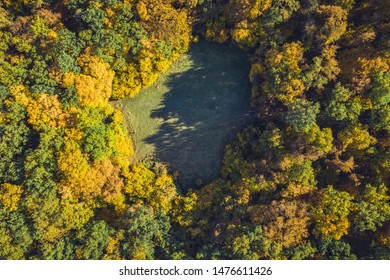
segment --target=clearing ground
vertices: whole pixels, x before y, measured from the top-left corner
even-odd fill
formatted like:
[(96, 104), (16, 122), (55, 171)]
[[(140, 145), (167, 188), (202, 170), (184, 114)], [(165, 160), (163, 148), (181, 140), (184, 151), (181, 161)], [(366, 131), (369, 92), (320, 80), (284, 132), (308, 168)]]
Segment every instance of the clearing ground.
[(250, 104), (250, 84), (248, 79), (249, 63), (244, 53), (227, 45), (207, 42), (200, 42), (192, 47), (188, 53), (181, 56), (170, 68), (166, 74), (160, 76), (157, 82), (141, 91), (136, 97), (112, 102), (113, 105), (124, 113), (129, 132), (135, 145), (135, 151), (134, 162), (154, 158), (167, 164), (171, 171), (178, 171), (178, 185), (183, 189), (193, 188), (210, 181), (219, 175), (224, 147), (240, 129), (252, 119), (252, 114)]

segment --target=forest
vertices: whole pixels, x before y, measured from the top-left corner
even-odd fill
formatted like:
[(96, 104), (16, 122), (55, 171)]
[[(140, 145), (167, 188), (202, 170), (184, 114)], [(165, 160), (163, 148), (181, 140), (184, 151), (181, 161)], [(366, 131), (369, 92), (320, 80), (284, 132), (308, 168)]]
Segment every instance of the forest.
[[(132, 259), (314, 259), (319, 260), (390, 259), (390, 1), (376, 0), (58, 0), (0, 0), (0, 259), (98, 259), (109, 260)], [(239, 47), (247, 56), (250, 63), (249, 82), (255, 120), (242, 129), (225, 147), (219, 175), (209, 183), (184, 190), (178, 187), (176, 175), (162, 162), (133, 162), (135, 144), (129, 135), (123, 111), (113, 108), (111, 101), (135, 97), (143, 89), (154, 84), (160, 75), (201, 40)]]

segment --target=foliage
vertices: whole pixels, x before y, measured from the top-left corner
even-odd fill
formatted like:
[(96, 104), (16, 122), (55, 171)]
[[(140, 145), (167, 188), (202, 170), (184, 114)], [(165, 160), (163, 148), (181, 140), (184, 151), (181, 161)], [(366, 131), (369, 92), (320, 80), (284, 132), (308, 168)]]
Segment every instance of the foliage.
[[(159, 258), (196, 259), (389, 259), (390, 208), (389, 204), (390, 154), (389, 136), (390, 114), (389, 1), (321, 0), (317, 1), (277, 0), (228, 0), (224, 1), (194, 0), (98, 0), (94, 1), (76, 0), (60, 1), (2, 0), (0, 4), (0, 259), (154, 259)], [(237, 45), (247, 52), (251, 63), (252, 104), (257, 119), (226, 146), (220, 176), (202, 188), (181, 193), (176, 187), (175, 178), (159, 163), (134, 163), (132, 142), (128, 135), (122, 114), (109, 104), (109, 100), (135, 96), (143, 88), (153, 83), (198, 37)]]

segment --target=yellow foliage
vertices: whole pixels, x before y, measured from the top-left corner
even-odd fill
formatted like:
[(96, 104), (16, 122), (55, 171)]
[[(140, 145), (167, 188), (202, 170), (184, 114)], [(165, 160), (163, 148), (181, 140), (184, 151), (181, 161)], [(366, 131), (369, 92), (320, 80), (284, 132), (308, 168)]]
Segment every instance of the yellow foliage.
[(151, 196), (150, 203), (155, 209), (160, 209), (163, 213), (167, 213), (170, 210), (172, 201), (176, 194), (176, 188), (174, 184), (173, 183), (173, 178), (166, 174), (163, 174), (156, 179), (155, 183), (155, 187), (154, 191)]
[(74, 203), (66, 200), (61, 202), (60, 214), (58, 219), (56, 219), (55, 225), (60, 228), (67, 232), (73, 229), (80, 229), (93, 217), (94, 213), (93, 209), (87, 204), (83, 203)]
[(207, 29), (205, 33), (205, 37), (208, 39), (214, 40), (220, 43), (222, 43), (228, 40), (229, 38), (229, 34), (228, 30), (225, 26), (225, 24), (223, 20), (219, 20), (215, 22), (209, 22), (205, 25)]
[(357, 59), (358, 66), (358, 70), (356, 74), (365, 75), (366, 75), (383, 72), (388, 72), (390, 69), (390, 58), (384, 58), (380, 57), (368, 58), (361, 57)]
[(191, 32), (190, 21), (186, 9), (175, 9), (170, 1), (158, 0), (151, 1), (143, 0), (137, 6), (137, 10), (141, 18), (144, 27), (150, 35), (152, 41), (166, 41), (173, 45), (173, 52), (182, 53), (188, 50), (189, 45), (191, 41)]
[(80, 102), (85, 105), (93, 107), (103, 106), (107, 104), (108, 101), (112, 94), (112, 85), (115, 73), (110, 68), (110, 66), (97, 56), (91, 56), (87, 53), (82, 55), (78, 58), (78, 62), (83, 69), (83, 73), (75, 77), (75, 85), (76, 91), (80, 97)]
[(332, 6), (320, 5), (317, 10), (317, 12), (319, 15), (324, 17), (325, 24), (317, 35), (324, 43), (324, 44), (328, 44), (332, 43), (336, 41), (340, 38), (342, 34), (344, 34), (347, 28), (347, 11), (339, 6)]
[(362, 150), (366, 149), (371, 145), (376, 143), (376, 138), (370, 135), (368, 131), (363, 126), (359, 125), (360, 126), (348, 127), (344, 130), (338, 133), (338, 138), (342, 143), (343, 150), (349, 148), (355, 150)]
[(272, 4), (272, 0), (230, 0), (228, 4), (225, 7), (224, 12), (224, 16), (229, 24), (234, 26), (231, 30), (231, 34), (233, 39), (239, 44), (244, 47), (254, 47), (260, 38), (264, 35), (261, 29), (259, 18)]
[(120, 174), (120, 169), (109, 160), (105, 159), (95, 163), (89, 164), (87, 155), (83, 154), (80, 147), (75, 141), (70, 140), (65, 143), (64, 150), (59, 153), (58, 158), (58, 167), (61, 173), (62, 180), (60, 181), (59, 191), (63, 199), (70, 199), (74, 201), (88, 201), (96, 197), (100, 196), (108, 203), (112, 203), (119, 206), (123, 201), (122, 191), (124, 184)]
[(314, 186), (307, 186), (299, 183), (293, 182), (289, 182), (287, 186), (284, 190), (281, 191), (281, 196), (287, 198), (293, 198), (310, 193), (311, 192), (316, 189)]
[(235, 40), (237, 42), (241, 42), (245, 40), (251, 33), (249, 29), (241, 28), (235, 28), (234, 30), (233, 28), (232, 36), (233, 40)]
[(195, 208), (198, 198), (197, 194), (193, 192), (189, 192), (186, 196), (182, 196), (180, 195), (176, 197), (175, 198), (173, 202), (174, 203), (174, 207), (172, 209), (172, 216), (175, 222), (182, 226), (188, 226), (192, 223), (193, 217), (191, 211)]
[(65, 131), (66, 137), (65, 135), (65, 140), (69, 141), (73, 140), (78, 141), (82, 139), (83, 135), (83, 133), (77, 129), (75, 128), (66, 128)]
[(120, 99), (126, 97), (133, 97), (138, 93), (141, 88), (141, 77), (135, 65), (133, 64), (128, 64), (121, 69), (122, 70), (117, 71), (113, 83), (113, 88), (112, 97), (116, 99)]
[(148, 198), (153, 191), (153, 186), (155, 174), (139, 163), (137, 163), (133, 165), (132, 164), (130, 173), (126, 175), (128, 181), (124, 189), (125, 193), (129, 195), (132, 199), (143, 198)]
[(166, 72), (171, 64), (171, 61), (170, 61), (166, 59), (159, 59), (161, 60), (157, 60), (155, 64), (155, 67), (158, 72), (162, 73)]
[(29, 104), (29, 100), (28, 96), (29, 92), (28, 92), (27, 88), (21, 85), (17, 85), (19, 86), (11, 86), (10, 88), (10, 92), (11, 94), (14, 98), (16, 102), (24, 106), (25, 108)]
[(292, 80), (285, 82), (281, 84), (281, 90), (285, 93), (278, 96), (279, 100), (283, 102), (285, 104), (289, 104), (293, 103), (295, 98), (302, 95), (305, 89), (305, 87), (302, 81), (298, 79), (292, 79)]
[(58, 239), (64, 235), (65, 231), (63, 228), (49, 224), (44, 230), (43, 233), (42, 239), (45, 241), (50, 242), (54, 242)]
[(347, 218), (341, 218), (340, 220), (334, 221), (333, 221), (329, 219), (324, 219), (318, 222), (316, 228), (315, 233), (320, 234), (325, 237), (330, 237), (336, 239), (334, 240), (339, 240), (342, 236), (348, 233), (349, 226), (350, 226), (349, 222)]
[(278, 69), (278, 70), (282, 70), (282, 67), (287, 67), (287, 69), (295, 74), (298, 74), (302, 71), (299, 65), (303, 60), (303, 54), (304, 50), (301, 42), (296, 42), (288, 43), (284, 45), (282, 50), (273, 49), (267, 53), (267, 58), (266, 60), (267, 64)]
[(242, 185), (236, 190), (237, 199), (237, 203), (240, 204), (246, 205), (249, 203), (251, 195), (251, 190), (248, 188)]
[(110, 236), (108, 240), (108, 243), (105, 249), (105, 253), (102, 259), (105, 260), (120, 260), (124, 258), (121, 255), (120, 247), (120, 243), (124, 238), (124, 230), (120, 230), (116, 232), (115, 236)]
[(58, 100), (57, 96), (53, 95), (43, 94), (39, 94), (37, 95), (33, 95), (27, 107), (28, 116), (29, 116), (28, 122), (32, 125), (38, 129), (43, 126), (48, 125), (55, 128), (60, 128), (66, 126), (68, 114), (62, 110), (62, 105)]
[(272, 69), (269, 74), (275, 77), (274, 78), (275, 82), (266, 81), (263, 85), (263, 90), (272, 98), (277, 98), (286, 105), (292, 102), (297, 97), (303, 94), (305, 87), (301, 79), (302, 78), (301, 71), (302, 73), (301, 65), (303, 64), (304, 60), (303, 56), (304, 50), (301, 42), (293, 42), (291, 43), (286, 43), (282, 49), (274, 48), (267, 52), (265, 62), (263, 67)]
[(17, 210), (20, 199), (23, 192), (22, 187), (20, 186), (15, 185), (7, 183), (5, 183), (0, 186), (0, 205), (2, 205), (3, 209), (7, 211), (13, 211)]
[(39, 94), (31, 95), (28, 91), (24, 86), (14, 86), (10, 88), (10, 92), (13, 97), (15, 101), (22, 105), (26, 108), (28, 115), (28, 121), (34, 128), (39, 129), (46, 125), (50, 126), (54, 128), (60, 128), (64, 127), (67, 123), (67, 119), (69, 116), (68, 112), (63, 111), (62, 106), (58, 99), (56, 95), (43, 94)]
[(304, 238), (308, 237), (308, 231), (307, 227), (309, 219), (309, 217), (290, 217), (286, 219), (285, 217), (278, 216), (264, 227), (264, 236), (268, 239), (275, 241), (280, 244), (284, 247), (289, 247), (300, 243)]
[(250, 247), (251, 243), (249, 238), (245, 235), (243, 235), (235, 238), (231, 247), (231, 248), (234, 254), (235, 253), (239, 252), (243, 254), (243, 255), (247, 255), (250, 251), (251, 248)]
[(66, 88), (71, 87), (69, 86), (74, 85), (75, 81), (75, 74), (72, 72), (68, 72), (64, 74), (62, 78), (61, 85)]
[(87, 199), (98, 194), (99, 190), (93, 189), (88, 191), (84, 188), (93, 187), (93, 185), (89, 186), (85, 184), (90, 174), (90, 168), (87, 155), (83, 154), (79, 145), (74, 141), (66, 141), (65, 143), (64, 150), (59, 153), (57, 160), (58, 167), (62, 175), (63, 179), (60, 184), (60, 193), (63, 198), (75, 198), (82, 196)]
[(274, 241), (284, 247), (288, 247), (301, 243), (309, 234), (308, 229), (309, 221), (308, 206), (304, 202), (292, 200), (292, 201), (282, 199), (279, 201), (272, 201), (272, 203), (268, 205), (256, 205), (248, 208), (252, 222), (263, 224), (264, 234), (266, 238)]
[(251, 2), (253, 2), (253, 4), (249, 12), (249, 14), (251, 18), (255, 18), (261, 15), (272, 6), (272, 0), (256, 0)]
[(140, 74), (142, 85), (144, 87), (149, 85), (156, 81), (158, 77), (158, 73), (155, 71), (153, 63), (153, 59), (147, 49), (143, 49), (140, 53), (140, 58), (139, 62)]
[(320, 199), (317, 205), (313, 206), (313, 213), (312, 215), (315, 222), (315, 227), (313, 233), (318, 236), (322, 236), (324, 238), (332, 238), (338, 240), (344, 235), (348, 233), (349, 226), (350, 226), (349, 222), (348, 217), (350, 211), (351, 203), (351, 197), (348, 193), (335, 190), (331, 186), (326, 189), (320, 193)]
[(232, 29), (231, 33), (232, 37), (232, 39), (242, 46), (247, 47), (254, 47), (258, 42), (259, 38), (263, 35), (263, 31), (260, 26), (258, 22), (251, 23), (246, 20), (243, 21), (239, 23), (238, 23), (236, 27)]
[(123, 117), (121, 112), (115, 110), (113, 117), (114, 122), (109, 126), (110, 132), (109, 146), (114, 153), (112, 157), (113, 162), (120, 168), (125, 169), (129, 166), (131, 156), (133, 156), (134, 152), (133, 146), (130, 138), (127, 134), (125, 129), (123, 127)]
[(141, 20), (146, 21), (150, 18), (148, 14), (147, 8), (146, 4), (142, 1), (140, 1), (136, 6), (137, 11), (139, 16)]
[(124, 187), (124, 183), (121, 175), (119, 167), (114, 166), (111, 161), (107, 160), (102, 160), (101, 162), (97, 163), (101, 176), (106, 178), (102, 189), (102, 196), (104, 201), (108, 203), (117, 204), (123, 204), (124, 198), (122, 195), (122, 191)]
[(58, 37), (57, 33), (53, 30), (49, 30), (48, 34), (48, 38), (49, 40), (53, 40), (53, 41), (57, 39)]
[(171, 207), (172, 201), (176, 194), (176, 189), (172, 178), (166, 174), (158, 176), (143, 165), (137, 162), (136, 164), (132, 165), (129, 174), (126, 175), (127, 179), (127, 183), (124, 190), (127, 195), (129, 195), (130, 199), (136, 203), (148, 203), (156, 209), (160, 209), (163, 213), (167, 213)]

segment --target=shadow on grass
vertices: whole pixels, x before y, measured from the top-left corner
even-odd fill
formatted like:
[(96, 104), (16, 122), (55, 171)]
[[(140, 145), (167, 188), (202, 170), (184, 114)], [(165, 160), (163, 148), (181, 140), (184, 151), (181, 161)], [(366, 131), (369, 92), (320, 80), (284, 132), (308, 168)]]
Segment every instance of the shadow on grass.
[(238, 50), (225, 45), (221, 45), (207, 42), (202, 42), (195, 45), (189, 53), (193, 66), (185, 72), (170, 75), (165, 84), (169, 89), (162, 100), (160, 108), (151, 112), (151, 117), (164, 120), (157, 132), (143, 141), (156, 146), (156, 155), (159, 160), (167, 163), (171, 171), (179, 171), (177, 183), (182, 190), (199, 187), (209, 182), (219, 175), (225, 144), (230, 141), (239, 130), (253, 118), (250, 105), (250, 84), (248, 79), (249, 69), (249, 64), (245, 55)]

